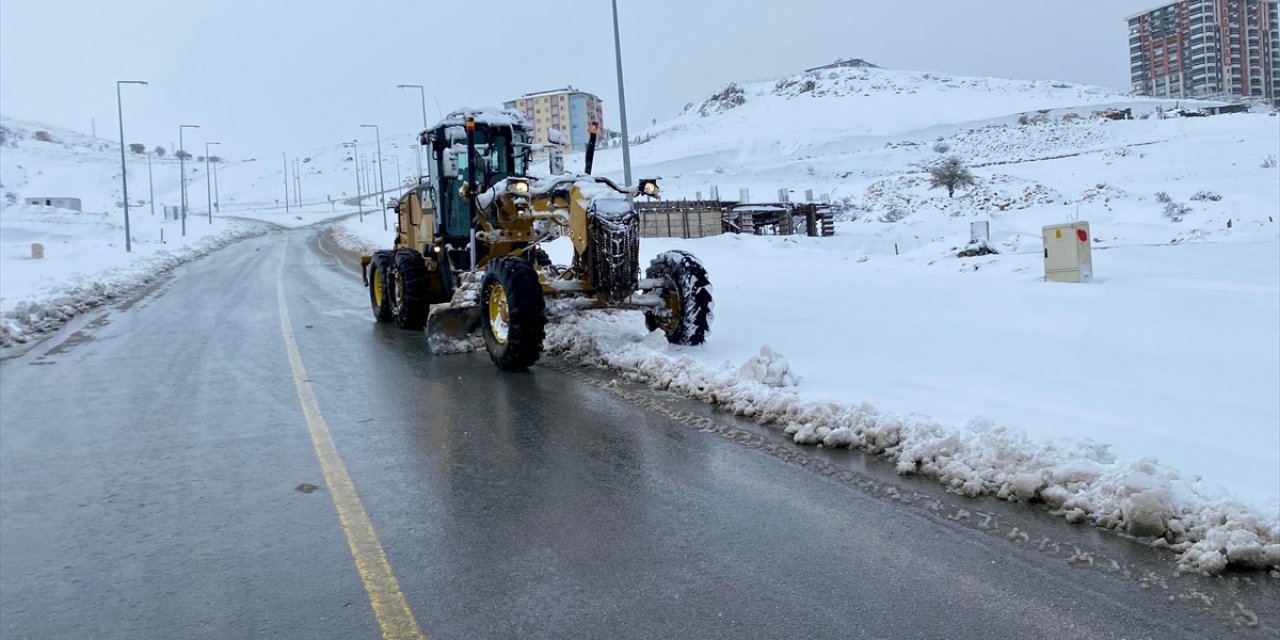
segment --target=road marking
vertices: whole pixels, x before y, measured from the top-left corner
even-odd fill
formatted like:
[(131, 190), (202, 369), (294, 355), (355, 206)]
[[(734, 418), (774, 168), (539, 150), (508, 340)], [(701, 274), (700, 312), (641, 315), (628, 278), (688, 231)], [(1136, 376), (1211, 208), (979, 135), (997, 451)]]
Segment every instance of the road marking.
[(277, 273), (277, 297), (282, 329), (297, 392), (315, 450), (322, 469), (326, 485), (338, 514), (356, 566), (365, 587), (384, 640), (426, 640), (403, 593), (338, 451), (314, 394), (303, 364), (291, 324), (286, 302), (283, 277), (284, 259), (283, 254)]

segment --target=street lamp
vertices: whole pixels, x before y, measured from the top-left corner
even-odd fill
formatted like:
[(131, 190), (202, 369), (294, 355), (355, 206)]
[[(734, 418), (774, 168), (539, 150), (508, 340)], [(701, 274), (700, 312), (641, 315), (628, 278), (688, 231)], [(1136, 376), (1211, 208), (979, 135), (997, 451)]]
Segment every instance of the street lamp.
[(187, 215), (187, 207), (188, 201), (186, 187), (185, 160), (186, 155), (185, 146), (183, 139), (183, 129), (188, 128), (200, 128), (199, 125), (179, 125), (179, 150), (180, 170), (181, 178), (180, 182), (181, 208), (180, 216), (181, 220), (181, 233), (184, 238), (186, 229), (185, 222)]
[[(424, 130), (429, 127), (427, 120), (425, 98), (425, 90), (422, 85), (414, 84), (400, 84), (396, 86), (401, 89), (410, 88), (417, 88), (420, 92), (421, 105)], [(423, 151), (415, 138), (414, 143), (416, 148), (415, 157), (417, 164), (417, 174), (419, 178), (415, 180), (415, 185), (422, 175), (422, 155)]]
[(368, 124), (362, 124), (361, 127), (374, 128), (377, 141), (377, 158), (380, 194), (376, 201), (381, 204), (384, 226), (384, 230), (388, 229), (385, 201), (385, 184), (383, 179), (382, 162), (382, 158), (380, 144), (380, 130), (378, 125)]
[(621, 126), (624, 172), (624, 186), (630, 187), (632, 182), (627, 121), (626, 114), (622, 59), (621, 54), (617, 4), (617, 0), (612, 0), (613, 22), (615, 41), (615, 49)]
[(349, 147), (353, 148), (353, 161), (355, 172), (357, 191), (357, 203), (359, 210), (360, 221), (363, 222), (363, 210), (362, 203), (361, 184), (357, 159), (358, 157), (358, 146), (356, 142), (342, 144), (343, 147)]
[(217, 161), (213, 161), (212, 165), (213, 173), (213, 188), (214, 194), (213, 201), (214, 209), (220, 213), (221, 212), (220, 203), (220, 196), (217, 172), (217, 167), (221, 160)]
[(404, 186), (401, 176), (400, 168), (398, 160), (398, 156), (392, 156), (396, 166), (397, 182), (398, 188), (403, 188)]
[(149, 198), (151, 213), (154, 217), (154, 189), (151, 158), (152, 152), (148, 151), (146, 152), (148, 163), (149, 193)]
[(125, 159), (121, 92), (120, 88), (122, 84), (139, 84), (144, 85), (148, 82), (132, 80), (130, 81), (117, 81), (118, 118), (119, 122), (122, 177), (122, 187), (124, 206), (124, 221), (126, 241), (126, 252), (131, 252), (131, 244), (129, 214), (129, 206), (127, 188), (127, 173)]
[(285, 199), (286, 215), (289, 211), (289, 183), (288, 164), (286, 152), (282, 152), (282, 160), (283, 174), (282, 172), (285, 188)]
[(208, 214), (208, 222), (212, 225), (212, 183), (210, 169), (210, 154), (209, 149), (210, 145), (217, 145), (221, 142), (206, 142), (206, 156), (205, 154), (206, 170), (207, 200)]

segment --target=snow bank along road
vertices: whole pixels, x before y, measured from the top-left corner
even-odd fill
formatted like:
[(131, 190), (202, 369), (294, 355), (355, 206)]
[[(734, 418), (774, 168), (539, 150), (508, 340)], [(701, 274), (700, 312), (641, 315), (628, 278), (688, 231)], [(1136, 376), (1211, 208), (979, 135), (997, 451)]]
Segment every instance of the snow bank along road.
[(422, 335), (372, 323), (352, 263), (313, 230), (303, 228), (246, 240), (185, 266), (138, 298), (92, 313), (0, 368), (0, 633), (15, 638), (370, 638), (383, 637), (1224, 638), (1280, 636), (1280, 585), (1258, 573), (1206, 577), (1178, 572), (1174, 556), (1093, 528), (1074, 528), (1024, 505), (952, 495), (934, 481), (896, 475), (890, 463), (852, 451), (799, 448), (781, 433), (713, 412), (710, 408), (553, 357), (525, 376), (499, 373), (482, 354), (432, 357)]

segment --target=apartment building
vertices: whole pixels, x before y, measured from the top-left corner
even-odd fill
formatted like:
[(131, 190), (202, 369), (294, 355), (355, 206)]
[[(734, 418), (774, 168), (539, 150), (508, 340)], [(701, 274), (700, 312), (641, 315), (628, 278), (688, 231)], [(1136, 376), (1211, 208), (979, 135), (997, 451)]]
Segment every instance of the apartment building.
[(569, 87), (561, 89), (527, 94), (503, 104), (506, 108), (520, 111), (534, 125), (535, 142), (546, 143), (548, 129), (558, 129), (565, 135), (567, 148), (580, 151), (585, 149), (589, 136), (589, 128), (592, 123), (602, 123), (603, 117), (602, 102), (598, 96)]
[(1259, 98), (1280, 105), (1280, 0), (1180, 0), (1128, 17), (1132, 85), (1135, 92), (1156, 97)]

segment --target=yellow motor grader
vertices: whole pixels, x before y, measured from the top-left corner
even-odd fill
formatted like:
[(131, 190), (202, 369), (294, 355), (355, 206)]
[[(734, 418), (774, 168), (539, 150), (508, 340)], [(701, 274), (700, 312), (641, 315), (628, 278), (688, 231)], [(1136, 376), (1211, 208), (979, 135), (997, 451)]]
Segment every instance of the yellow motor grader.
[[(545, 332), (547, 299), (567, 299), (571, 309), (611, 308), (643, 310), (648, 330), (662, 330), (671, 343), (694, 346), (705, 341), (712, 319), (712, 289), (702, 264), (690, 253), (672, 250), (656, 256), (641, 275), (639, 257), (639, 216), (633, 204), (635, 197), (658, 197), (656, 180), (641, 180), (637, 189), (621, 187), (608, 179), (590, 175), (596, 129), (592, 127), (584, 174), (529, 176), (534, 150), (529, 122), (518, 111), (468, 110), (455, 112), (420, 135), (419, 142), (427, 148), (432, 176), (403, 194), (394, 205), (398, 220), (394, 247), (361, 258), (375, 319), (415, 331), (427, 327), (429, 345), (436, 354), (464, 350), (478, 331), (493, 362), (503, 370), (525, 370), (540, 358)], [(569, 265), (553, 265), (541, 245), (566, 236), (573, 245), (573, 259)]]

